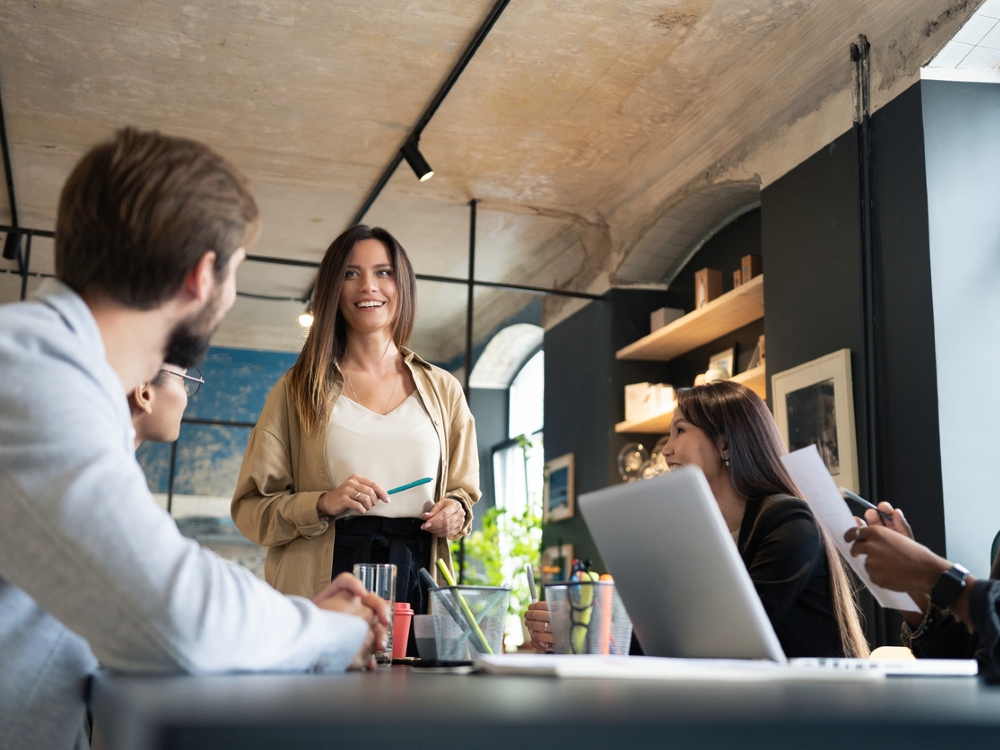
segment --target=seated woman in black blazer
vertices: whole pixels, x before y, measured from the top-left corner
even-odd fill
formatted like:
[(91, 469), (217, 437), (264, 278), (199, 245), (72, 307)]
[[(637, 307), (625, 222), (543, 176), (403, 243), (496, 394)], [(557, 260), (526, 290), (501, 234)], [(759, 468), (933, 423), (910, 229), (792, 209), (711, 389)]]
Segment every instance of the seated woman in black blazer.
[[(787, 657), (866, 657), (869, 653), (842, 560), (797, 490), (779, 458), (785, 451), (774, 421), (764, 402), (746, 387), (726, 380), (680, 391), (670, 430), (670, 438), (662, 453), (671, 469), (685, 465), (698, 465), (704, 473)], [(532, 604), (525, 618), (535, 649), (550, 650), (552, 642), (546, 603)]]

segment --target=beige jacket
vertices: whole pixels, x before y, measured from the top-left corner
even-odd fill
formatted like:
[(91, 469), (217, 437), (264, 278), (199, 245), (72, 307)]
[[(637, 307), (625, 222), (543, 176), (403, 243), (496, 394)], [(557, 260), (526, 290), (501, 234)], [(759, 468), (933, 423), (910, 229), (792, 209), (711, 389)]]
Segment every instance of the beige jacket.
[[(325, 458), (326, 429), (313, 436), (302, 432), (288, 386), (288, 373), (274, 387), (251, 434), (231, 506), (233, 522), (248, 539), (269, 548), (265, 564), (265, 580), (282, 593), (313, 598), (331, 581), (336, 526), (329, 516), (318, 514), (317, 501), (323, 492), (334, 489)], [(459, 501), (467, 512), (461, 536), (470, 534), (473, 516), (472, 506), (480, 497), (478, 452), (473, 418), (458, 381), (446, 371), (429, 364), (404, 347), (404, 361), (412, 373), (419, 397), (431, 418), (439, 439), (442, 459), (434, 502), (449, 496)], [(432, 572), (438, 578), (437, 559), (442, 558), (451, 569), (451, 555), (447, 540), (438, 537), (433, 549)], [(342, 393), (344, 379), (338, 368), (331, 388), (330, 409)]]

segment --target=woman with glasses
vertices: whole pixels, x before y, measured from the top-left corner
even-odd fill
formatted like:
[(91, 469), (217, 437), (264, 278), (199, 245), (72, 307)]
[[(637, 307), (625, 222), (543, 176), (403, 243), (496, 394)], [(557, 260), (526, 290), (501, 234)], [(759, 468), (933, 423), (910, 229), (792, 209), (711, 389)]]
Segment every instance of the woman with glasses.
[[(247, 538), (268, 548), (264, 578), (280, 592), (313, 598), (340, 572), (351, 571), (355, 563), (391, 563), (397, 565), (396, 600), (409, 602), (417, 613), (425, 613), (427, 592), (417, 573), (422, 566), (436, 573), (437, 559), (452, 567), (448, 541), (470, 533), (473, 505), (480, 496), (475, 425), (460, 385), (450, 373), (431, 365), (406, 348), (415, 320), (417, 281), (404, 249), (387, 230), (358, 225), (345, 232), (331, 244), (320, 266), (313, 303), (314, 322), (296, 365), (275, 385), (251, 434), (232, 504), (232, 519)], [(390, 496), (387, 489), (415, 485)]]
[(135, 388), (128, 396), (135, 434), (135, 449), (145, 440), (156, 442), (174, 442), (179, 436), (181, 420), (189, 398), (195, 395), (203, 381), (197, 368), (186, 369), (172, 364), (163, 364), (154, 379)]

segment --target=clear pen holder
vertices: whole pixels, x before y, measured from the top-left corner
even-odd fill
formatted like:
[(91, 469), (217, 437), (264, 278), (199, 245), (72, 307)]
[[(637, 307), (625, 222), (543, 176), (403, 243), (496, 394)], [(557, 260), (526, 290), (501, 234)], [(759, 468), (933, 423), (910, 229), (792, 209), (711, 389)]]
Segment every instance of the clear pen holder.
[(431, 610), (433, 614), (437, 661), (467, 661), (483, 654), (500, 654), (503, 649), (503, 637), (510, 593), (510, 587), (474, 586), (441, 587), (431, 590)]
[(553, 650), (560, 654), (595, 654), (628, 655), (630, 648), (632, 624), (612, 581), (590, 581), (586, 582), (563, 582), (546, 584), (545, 588), (553, 640)]

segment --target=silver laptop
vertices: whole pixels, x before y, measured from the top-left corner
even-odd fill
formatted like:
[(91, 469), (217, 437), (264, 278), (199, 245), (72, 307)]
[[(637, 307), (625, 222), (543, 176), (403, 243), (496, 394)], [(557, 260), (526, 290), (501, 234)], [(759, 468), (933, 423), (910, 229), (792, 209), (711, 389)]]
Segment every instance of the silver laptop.
[(802, 658), (788, 662), (703, 474), (697, 467), (686, 467), (651, 480), (618, 485), (580, 496), (578, 505), (611, 574), (645, 653), (650, 656), (721, 659), (764, 659), (787, 664), (792, 669), (864, 673), (877, 672), (886, 676), (976, 676), (979, 667), (974, 659), (878, 660), (839, 658)]
[(612, 576), (645, 653), (651, 656), (698, 658), (767, 659), (785, 663), (785, 655), (703, 474), (698, 467), (686, 467), (654, 479), (615, 486), (579, 496), (580, 509), (598, 549)]

